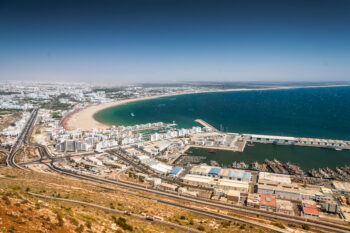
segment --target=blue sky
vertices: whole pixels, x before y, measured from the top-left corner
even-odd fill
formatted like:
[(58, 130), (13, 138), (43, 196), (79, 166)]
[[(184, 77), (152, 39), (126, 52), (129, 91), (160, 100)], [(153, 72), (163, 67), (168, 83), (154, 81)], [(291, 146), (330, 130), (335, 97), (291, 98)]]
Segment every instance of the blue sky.
[(0, 0), (0, 80), (89, 81), (122, 83), (133, 82), (214, 81), (350, 81), (350, 0), (294, 0), (264, 1), (258, 0), (226, 1), (186, 0), (132, 1), (102, 0), (70, 1)]

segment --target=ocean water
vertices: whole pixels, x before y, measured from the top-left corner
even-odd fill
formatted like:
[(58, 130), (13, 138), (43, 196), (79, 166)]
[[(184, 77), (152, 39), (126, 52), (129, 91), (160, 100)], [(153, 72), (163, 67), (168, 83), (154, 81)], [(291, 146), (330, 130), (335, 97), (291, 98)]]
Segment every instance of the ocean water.
[(95, 119), (108, 124), (127, 125), (161, 121), (169, 123), (175, 121), (179, 127), (187, 128), (197, 124), (194, 119), (202, 119), (216, 127), (225, 131), (232, 132), (260, 134), (288, 136), (323, 138), (350, 140), (350, 87), (324, 87), (320, 88), (307, 88), (276, 90), (265, 90), (207, 93), (182, 95), (134, 102), (106, 109), (95, 114)]
[[(134, 102), (106, 109), (95, 114), (95, 119), (105, 123), (120, 125), (129, 125), (161, 121), (169, 123), (175, 121), (179, 127), (187, 128), (197, 124), (194, 120), (199, 118), (204, 120), (216, 127), (231, 132), (248, 133), (274, 135), (339, 139), (350, 140), (350, 87), (327, 87), (323, 88), (307, 88), (280, 90), (249, 91), (191, 94)], [(350, 165), (350, 150), (337, 151), (329, 149), (294, 146), (267, 145), (255, 143), (253, 147), (247, 146), (243, 153), (226, 151), (218, 151), (214, 154), (204, 149), (191, 149), (194, 155), (207, 156), (205, 162), (209, 163), (212, 159), (224, 165), (231, 165), (235, 161), (243, 161), (250, 164), (255, 161), (262, 162), (266, 159), (277, 159), (283, 162), (291, 162), (299, 164), (306, 170), (313, 168), (328, 167), (333, 168), (337, 166)]]

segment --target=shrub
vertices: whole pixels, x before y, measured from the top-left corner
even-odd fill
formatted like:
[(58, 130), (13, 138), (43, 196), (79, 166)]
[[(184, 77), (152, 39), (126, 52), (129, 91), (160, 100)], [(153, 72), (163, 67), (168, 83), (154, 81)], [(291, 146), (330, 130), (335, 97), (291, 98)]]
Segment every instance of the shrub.
[(91, 229), (92, 225), (90, 221), (87, 221), (86, 223), (86, 227), (90, 229)]
[(20, 187), (16, 185), (12, 185), (12, 186), (7, 187), (12, 190), (16, 191), (20, 190)]
[(285, 226), (281, 223), (274, 223), (274, 225), (282, 229), (285, 229)]
[(306, 230), (310, 230), (311, 228), (309, 225), (305, 224), (303, 224), (302, 227), (302, 229)]
[(80, 233), (82, 233), (84, 231), (84, 227), (85, 226), (81, 225), (75, 229), (75, 232)]
[(181, 221), (182, 220), (185, 220), (187, 218), (184, 216), (180, 216)]
[(57, 225), (61, 227), (65, 224), (64, 223), (62, 216), (59, 214), (57, 214), (57, 218), (58, 222)]
[(4, 200), (6, 205), (10, 205), (11, 203), (8, 197), (7, 196), (3, 196), (2, 199), (3, 200)]
[(198, 226), (197, 229), (201, 231), (204, 231), (205, 230), (203, 226)]
[(115, 216), (112, 216), (113, 221), (124, 230), (132, 231), (133, 229), (134, 228), (130, 225), (126, 223), (126, 219), (122, 217), (119, 217), (117, 220)]
[(231, 223), (230, 221), (225, 221), (227, 222), (223, 222), (221, 223), (223, 227), (228, 227), (232, 224)]
[(69, 220), (72, 225), (78, 226), (79, 223), (78, 222), (75, 218), (71, 217), (70, 216)]

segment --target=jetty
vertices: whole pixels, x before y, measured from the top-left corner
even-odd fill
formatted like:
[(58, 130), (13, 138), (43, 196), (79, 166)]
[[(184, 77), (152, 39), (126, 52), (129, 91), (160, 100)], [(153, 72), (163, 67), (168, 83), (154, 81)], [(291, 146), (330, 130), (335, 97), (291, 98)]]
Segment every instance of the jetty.
[(195, 122), (196, 122), (207, 128), (209, 128), (213, 131), (211, 132), (219, 132), (219, 130), (218, 130), (214, 127), (208, 123), (201, 119), (196, 119)]
[(243, 134), (245, 140), (253, 142), (264, 143), (269, 143), (281, 145), (286, 145), (307, 146), (311, 147), (328, 148), (338, 150), (350, 150), (350, 141), (339, 140), (327, 139), (309, 138), (289, 137), (282, 136), (264, 135), (247, 134)]

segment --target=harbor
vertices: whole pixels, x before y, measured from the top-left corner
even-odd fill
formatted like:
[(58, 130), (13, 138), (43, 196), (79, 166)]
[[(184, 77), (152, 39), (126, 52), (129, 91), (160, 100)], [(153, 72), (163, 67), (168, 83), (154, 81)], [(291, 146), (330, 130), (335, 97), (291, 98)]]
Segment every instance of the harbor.
[(289, 146), (270, 144), (254, 143), (253, 146), (247, 146), (243, 152), (238, 152), (219, 150), (212, 151), (204, 148), (190, 148), (186, 154), (190, 156), (202, 156), (206, 158), (200, 162), (209, 164), (212, 160), (224, 167), (231, 167), (234, 162), (238, 163), (243, 162), (248, 165), (257, 162), (260, 164), (264, 163), (266, 159), (272, 161), (276, 159), (284, 163), (291, 162), (289, 163), (298, 164), (305, 171), (313, 169), (325, 168), (328, 167), (332, 169), (343, 166), (348, 165), (350, 166), (350, 151), (348, 150), (337, 151), (332, 149), (313, 147), (293, 146)]
[[(242, 141), (251, 142), (263, 143), (264, 144), (268, 143), (280, 145), (294, 146), (309, 146), (314, 147), (334, 149), (338, 151), (345, 150), (350, 150), (350, 141), (341, 140), (325, 139), (312, 138), (294, 137), (279, 136), (269, 135), (244, 134), (237, 133), (227, 133), (235, 136), (240, 135)], [(218, 130), (210, 124), (201, 119), (194, 120), (203, 126), (213, 132), (221, 132)], [(244, 142), (238, 150), (239, 151), (243, 152), (244, 148), (246, 144)], [(214, 149), (220, 149), (219, 147)]]

